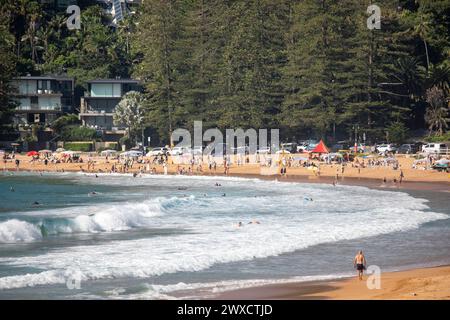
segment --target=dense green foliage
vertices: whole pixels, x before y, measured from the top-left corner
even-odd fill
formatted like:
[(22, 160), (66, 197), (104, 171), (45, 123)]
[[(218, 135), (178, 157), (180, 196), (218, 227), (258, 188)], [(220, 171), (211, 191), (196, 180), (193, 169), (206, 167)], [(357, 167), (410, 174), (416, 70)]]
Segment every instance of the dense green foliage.
[(89, 152), (93, 150), (93, 146), (94, 146), (92, 142), (68, 142), (64, 143), (65, 150), (78, 151), (85, 152)]
[(71, 125), (81, 125), (81, 122), (76, 114), (68, 114), (62, 116), (55, 120), (52, 124), (52, 128), (56, 134), (61, 134), (64, 128)]
[(11, 98), (10, 94), (12, 90), (11, 85), (11, 79), (16, 73), (16, 57), (13, 53), (14, 49), (14, 35), (10, 32), (9, 28), (10, 21), (8, 15), (2, 10), (0, 13), (0, 130), (6, 124), (11, 123), (11, 116), (15, 105)]
[[(447, 130), (450, 65), (450, 0), (386, 0), (378, 4), (381, 9), (381, 29), (369, 30), (366, 25), (368, 0), (145, 0), (137, 9), (137, 14), (129, 16), (114, 29), (108, 25), (110, 18), (94, 1), (79, 1), (82, 11), (81, 30), (71, 31), (65, 27), (65, 13), (44, 11), (35, 0), (0, 0), (6, 19), (1, 19), (0, 60), (2, 71), (0, 83), (3, 87), (15, 69), (20, 73), (66, 73), (76, 78), (79, 91), (86, 87), (85, 80), (101, 77), (134, 76), (144, 83), (146, 96), (145, 113), (146, 123), (167, 143), (170, 131), (178, 127), (192, 128), (194, 120), (204, 120), (204, 127), (235, 128), (280, 128), (284, 139), (315, 137), (338, 140), (352, 136), (352, 127), (358, 124), (360, 134), (365, 133), (368, 141), (381, 141), (394, 134), (404, 140), (406, 133), (421, 129), (441, 134)], [(430, 90), (441, 99), (430, 100)]]
[(90, 128), (71, 125), (64, 127), (61, 132), (60, 140), (67, 141), (89, 141), (93, 140), (97, 137), (97, 133), (95, 129)]
[[(450, 1), (384, 1), (381, 5), (381, 29), (368, 30), (366, 22), (369, 15), (365, 12), (370, 1), (354, 0), (333, 1), (329, 0), (285, 1), (281, 0), (215, 1), (194, 0), (188, 1), (173, 0), (163, 1), (144, 1), (136, 19), (139, 23), (133, 38), (133, 53), (140, 62), (133, 67), (134, 75), (144, 80), (149, 97), (149, 124), (158, 128), (160, 135), (167, 136), (172, 128), (180, 126), (191, 128), (193, 120), (204, 120), (207, 126), (230, 127), (280, 127), (285, 138), (304, 138), (312, 136), (337, 139), (349, 136), (355, 124), (359, 125), (360, 133), (365, 133), (368, 141), (385, 140), (391, 131), (398, 141), (405, 140), (407, 131), (429, 127), (425, 115), (430, 105), (427, 101), (426, 91), (434, 86), (441, 88), (446, 98), (449, 94), (448, 81), (450, 75), (449, 52), (450, 47), (449, 28)], [(441, 121), (447, 121), (448, 105), (444, 98), (440, 125), (436, 132), (446, 128)]]

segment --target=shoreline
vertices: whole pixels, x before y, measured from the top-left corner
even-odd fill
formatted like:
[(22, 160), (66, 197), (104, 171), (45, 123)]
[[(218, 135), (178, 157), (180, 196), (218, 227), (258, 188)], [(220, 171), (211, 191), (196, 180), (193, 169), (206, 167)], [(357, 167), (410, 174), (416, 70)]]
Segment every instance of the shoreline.
[[(445, 192), (450, 193), (450, 179), (448, 181), (413, 181), (405, 180), (401, 183), (388, 182), (384, 184), (380, 179), (368, 177), (361, 177), (347, 176), (339, 177), (338, 181), (334, 177), (326, 175), (318, 176), (298, 174), (292, 174), (285, 176), (281, 176), (280, 174), (268, 175), (253, 173), (235, 172), (231, 171), (228, 175), (221, 173), (194, 173), (190, 175), (179, 175), (181, 176), (202, 176), (223, 178), (224, 177), (234, 177), (250, 179), (258, 179), (268, 181), (303, 183), (331, 184), (335, 181), (337, 185), (359, 186), (382, 190), (398, 191), (415, 190)], [(28, 168), (17, 171), (13, 168), (9, 167), (6, 171), (2, 168), (1, 173), (9, 172), (12, 173), (20, 172), (35, 173), (45, 172), (50, 173), (81, 173), (93, 175), (94, 174), (109, 174), (109, 172), (92, 171), (84, 171), (74, 168), (65, 168), (64, 171), (48, 168)], [(160, 176), (165, 174), (159, 169), (156, 174), (146, 173), (142, 173), (146, 176), (158, 175)], [(131, 170), (126, 173), (118, 172), (115, 174), (127, 174), (131, 175), (138, 170)], [(177, 173), (171, 170), (167, 175), (178, 175)]]
[(336, 279), (299, 282), (291, 282), (279, 284), (270, 284), (228, 291), (220, 294), (214, 299), (225, 300), (424, 300), (439, 299), (450, 300), (450, 265), (443, 266), (416, 268), (404, 270), (381, 273), (380, 289), (369, 289), (367, 286), (367, 274), (362, 281), (357, 280), (356, 276)]

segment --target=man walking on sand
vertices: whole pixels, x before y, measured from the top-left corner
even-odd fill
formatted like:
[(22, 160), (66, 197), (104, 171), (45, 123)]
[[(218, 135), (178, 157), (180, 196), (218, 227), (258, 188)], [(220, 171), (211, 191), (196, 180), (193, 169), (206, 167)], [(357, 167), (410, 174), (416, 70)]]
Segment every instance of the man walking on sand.
[(356, 267), (358, 274), (359, 281), (363, 279), (363, 274), (364, 270), (366, 267), (366, 260), (364, 255), (363, 254), (362, 250), (360, 250), (354, 259), (354, 267)]

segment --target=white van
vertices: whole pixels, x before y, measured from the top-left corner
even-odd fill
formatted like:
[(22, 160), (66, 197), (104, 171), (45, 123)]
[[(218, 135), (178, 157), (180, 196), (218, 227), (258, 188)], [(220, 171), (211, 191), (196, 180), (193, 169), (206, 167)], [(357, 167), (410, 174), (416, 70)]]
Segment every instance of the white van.
[(427, 144), (422, 146), (422, 152), (427, 153), (432, 153), (439, 154), (448, 152), (448, 148), (446, 144), (442, 143), (429, 143)]

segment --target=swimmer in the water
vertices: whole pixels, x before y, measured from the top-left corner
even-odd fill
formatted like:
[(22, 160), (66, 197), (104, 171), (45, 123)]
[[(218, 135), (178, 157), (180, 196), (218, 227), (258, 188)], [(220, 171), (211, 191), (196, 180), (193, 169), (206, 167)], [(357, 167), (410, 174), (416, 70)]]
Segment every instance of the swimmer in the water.
[(15, 192), (15, 190), (11, 185), (10, 190), (11, 192)]
[(218, 183), (215, 183), (215, 187), (216, 185), (217, 187), (222, 185)]
[(99, 175), (95, 174), (95, 177), (98, 178), (98, 176)]
[(41, 205), (38, 201), (34, 201), (32, 205), (35, 206), (40, 206)]
[(89, 196), (96, 195), (97, 195), (97, 192), (93, 191), (88, 194)]
[(224, 193), (221, 195), (224, 197), (227, 195)]
[(313, 201), (313, 199), (309, 197), (305, 197), (304, 200), (309, 201)]
[(40, 226), (40, 230), (43, 237), (45, 237), (49, 234), (48, 233), (44, 225), (43, 224)]
[(238, 227), (242, 227), (243, 226), (242, 222), (239, 222), (237, 226)]

